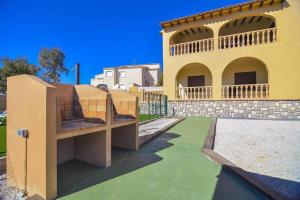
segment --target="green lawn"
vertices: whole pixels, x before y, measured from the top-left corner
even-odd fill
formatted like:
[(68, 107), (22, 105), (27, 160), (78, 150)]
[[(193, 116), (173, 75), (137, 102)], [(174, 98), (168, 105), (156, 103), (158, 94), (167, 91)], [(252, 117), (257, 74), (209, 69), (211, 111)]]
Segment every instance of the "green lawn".
[(157, 118), (161, 117), (159, 116), (161, 115), (152, 115), (144, 114), (140, 114), (139, 117), (139, 121), (142, 122), (150, 120)]
[(6, 153), (6, 127), (4, 126), (0, 126), (0, 157), (5, 155)]
[(202, 154), (201, 149), (209, 129), (211, 119), (203, 118), (189, 118), (140, 148), (138, 152), (115, 149), (113, 150), (112, 166), (106, 169), (93, 166), (77, 161), (72, 161), (58, 166), (58, 191), (60, 199), (81, 200), (97, 199), (106, 200), (151, 200), (155, 199), (172, 200), (212, 200), (226, 199), (235, 200), (244, 199), (249, 200), (264, 199), (264, 196), (240, 178), (208, 159)]

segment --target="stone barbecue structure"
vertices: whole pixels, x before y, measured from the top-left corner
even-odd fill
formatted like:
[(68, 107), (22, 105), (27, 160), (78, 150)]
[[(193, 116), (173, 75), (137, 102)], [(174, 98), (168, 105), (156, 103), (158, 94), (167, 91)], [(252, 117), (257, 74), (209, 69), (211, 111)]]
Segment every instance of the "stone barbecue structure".
[(76, 85), (50, 84), (41, 80), (36, 77), (27, 75), (21, 75), (8, 78), (8, 90), (7, 109), (8, 113), (7, 126), (7, 179), (9, 184), (22, 190), (30, 196), (37, 195), (44, 199), (54, 199), (57, 195), (57, 165), (74, 159), (101, 167), (110, 167), (112, 158), (111, 152), (112, 147), (123, 148), (133, 150), (137, 150), (139, 146), (137, 122), (138, 108), (138, 99), (123, 91), (112, 90), (106, 91), (87, 85)]

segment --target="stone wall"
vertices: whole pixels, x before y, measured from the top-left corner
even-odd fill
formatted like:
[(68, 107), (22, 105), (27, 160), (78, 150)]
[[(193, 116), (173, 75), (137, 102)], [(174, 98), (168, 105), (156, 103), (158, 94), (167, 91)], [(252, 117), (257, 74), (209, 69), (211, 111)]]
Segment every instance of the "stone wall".
[(219, 101), (213, 100), (209, 101), (168, 101), (168, 116), (179, 116), (183, 117), (196, 116), (217, 117), (232, 118), (239, 118), (262, 119), (281, 119), (300, 120), (300, 100), (294, 101), (277, 101), (273, 100), (255, 101), (249, 101), (243, 100), (239, 101), (227, 100)]
[(160, 111), (162, 115), (167, 115), (167, 113), (165, 113), (166, 110), (164, 105), (160, 105), (159, 103), (151, 103), (150, 105), (147, 103), (139, 103), (139, 106), (140, 114), (149, 114), (150, 112), (151, 116), (153, 114), (160, 115)]
[(5, 111), (6, 109), (6, 96), (0, 95), (0, 111)]
[(0, 173), (6, 171), (6, 157), (0, 157)]

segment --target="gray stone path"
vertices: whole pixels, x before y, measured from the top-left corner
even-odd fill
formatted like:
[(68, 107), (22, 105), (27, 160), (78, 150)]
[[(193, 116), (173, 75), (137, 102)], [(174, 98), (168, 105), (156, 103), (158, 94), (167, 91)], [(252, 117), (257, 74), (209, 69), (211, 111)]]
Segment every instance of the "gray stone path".
[(6, 174), (1, 174), (0, 172), (0, 200), (21, 200), (25, 199), (21, 197), (21, 191), (14, 187), (8, 186), (6, 180)]
[(279, 191), (283, 194), (292, 199), (300, 199), (300, 121), (251, 120), (229, 119), (218, 119), (216, 133), (215, 147), (214, 151), (221, 155), (228, 160), (245, 170), (252, 173), (257, 178), (271, 187)]
[(171, 126), (175, 123), (180, 121), (180, 119), (172, 118), (162, 118), (139, 126), (139, 134), (140, 144), (142, 144), (146, 142), (157, 135), (158, 134), (163, 130)]

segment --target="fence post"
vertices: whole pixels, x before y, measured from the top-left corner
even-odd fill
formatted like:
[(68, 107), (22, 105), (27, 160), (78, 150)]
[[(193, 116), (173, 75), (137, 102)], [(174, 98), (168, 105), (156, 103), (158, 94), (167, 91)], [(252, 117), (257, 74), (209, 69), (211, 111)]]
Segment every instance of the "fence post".
[(162, 105), (161, 100), (162, 102), (162, 97), (161, 99), (162, 95), (160, 93), (159, 95), (159, 105), (160, 113), (160, 117), (162, 117), (162, 108), (161, 107)]
[(165, 107), (165, 113), (166, 117), (168, 114), (168, 96), (165, 96), (164, 100), (165, 102), (164, 101)]
[(147, 95), (148, 107), (148, 116), (150, 119), (150, 108), (151, 110), (150, 103), (150, 95)]

